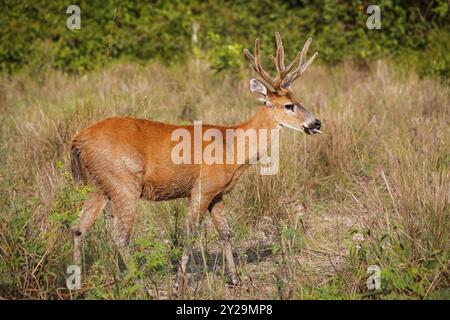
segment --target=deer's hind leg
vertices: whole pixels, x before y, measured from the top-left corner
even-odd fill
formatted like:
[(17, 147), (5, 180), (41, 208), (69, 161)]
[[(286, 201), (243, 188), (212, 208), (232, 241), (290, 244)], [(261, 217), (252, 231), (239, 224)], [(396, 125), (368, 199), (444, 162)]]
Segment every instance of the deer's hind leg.
[(129, 187), (127, 188), (123, 188), (111, 198), (113, 215), (113, 237), (120, 255), (127, 268), (128, 268), (128, 259), (129, 261), (128, 247), (133, 226), (135, 218), (135, 214), (138, 203), (140, 197), (141, 191), (138, 187)]
[(102, 191), (98, 191), (91, 194), (88, 199), (84, 202), (83, 207), (81, 211), (78, 225), (73, 229), (74, 237), (74, 250), (73, 255), (74, 263), (78, 265), (82, 264), (81, 263), (82, 251), (82, 243), (84, 235), (88, 232), (96, 220), (99, 215), (105, 207), (108, 201), (105, 195)]

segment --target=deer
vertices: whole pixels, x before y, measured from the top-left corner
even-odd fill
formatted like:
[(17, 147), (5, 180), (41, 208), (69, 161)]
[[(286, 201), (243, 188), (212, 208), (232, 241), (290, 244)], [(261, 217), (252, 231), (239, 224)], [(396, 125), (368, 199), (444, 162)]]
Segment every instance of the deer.
[[(170, 136), (174, 130), (182, 128), (192, 133), (194, 129), (192, 125), (175, 125), (144, 119), (125, 117), (111, 117), (96, 123), (78, 132), (72, 140), (70, 155), (71, 159), (71, 169), (74, 180), (94, 187), (82, 206), (77, 225), (73, 229), (74, 242), (73, 257), (75, 264), (81, 265), (83, 239), (109, 201), (112, 209), (112, 226), (113, 238), (120, 254), (125, 262), (129, 259), (129, 244), (138, 202), (141, 198), (152, 201), (162, 201), (180, 198), (189, 198), (187, 217), (186, 243), (183, 248), (175, 283), (175, 288), (184, 279), (192, 247), (192, 240), (206, 212), (209, 211), (214, 226), (217, 231), (221, 242), (228, 275), (232, 285), (237, 285), (240, 280), (236, 269), (231, 242), (232, 235), (223, 198), (225, 194), (230, 192), (249, 165), (249, 158), (260, 159), (263, 154), (246, 151), (244, 163), (208, 164), (174, 164), (171, 158), (171, 148), (175, 145)], [(230, 126), (204, 125), (202, 129), (213, 128), (222, 132), (227, 129), (260, 130), (279, 130), (284, 127), (310, 134), (321, 133), (321, 122), (311, 112), (307, 111), (302, 102), (294, 97), (292, 86), (293, 82), (298, 79), (318, 56), (317, 52), (307, 60), (307, 55), (312, 39), (308, 39), (293, 61), (286, 67), (284, 61), (284, 47), (279, 32), (275, 34), (276, 42), (276, 55), (271, 57), (278, 73), (273, 77), (261, 67), (259, 39), (255, 39), (253, 55), (245, 48), (244, 53), (256, 75), (261, 79), (252, 78), (249, 82), (249, 91), (262, 102), (255, 114), (247, 120), (239, 124)], [(202, 143), (202, 150), (206, 147), (206, 143)]]

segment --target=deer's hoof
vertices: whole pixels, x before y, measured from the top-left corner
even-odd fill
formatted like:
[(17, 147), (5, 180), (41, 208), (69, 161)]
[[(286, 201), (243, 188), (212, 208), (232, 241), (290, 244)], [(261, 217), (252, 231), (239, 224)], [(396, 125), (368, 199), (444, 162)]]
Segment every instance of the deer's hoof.
[(228, 285), (234, 288), (235, 287), (239, 286), (241, 283), (241, 279), (235, 274), (234, 275), (230, 275), (229, 278), (229, 279), (227, 283)]
[(177, 276), (175, 281), (172, 287), (172, 291), (174, 296), (177, 297), (179, 297), (184, 289), (185, 285), (185, 278), (184, 274), (180, 273)]

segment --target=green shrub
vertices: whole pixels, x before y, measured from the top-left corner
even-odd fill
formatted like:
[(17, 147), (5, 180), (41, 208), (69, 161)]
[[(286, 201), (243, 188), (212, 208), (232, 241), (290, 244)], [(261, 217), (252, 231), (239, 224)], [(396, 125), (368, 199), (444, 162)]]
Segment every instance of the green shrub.
[[(381, 11), (381, 30), (370, 30), (366, 27), (368, 2), (360, 0), (342, 2), (328, 1), (293, 0), (285, 2), (236, 0), (227, 2), (212, 1), (208, 2), (194, 1), (187, 3), (179, 0), (165, 1), (154, 0), (149, 3), (136, 3), (132, 1), (111, 1), (99, 3), (81, 1), (77, 4), (81, 7), (81, 30), (68, 30), (66, 26), (66, 3), (62, 1), (25, 3), (12, 1), (2, 2), (0, 9), (9, 14), (0, 20), (0, 71), (11, 73), (26, 67), (32, 71), (40, 71), (47, 65), (64, 71), (82, 73), (119, 59), (146, 61), (150, 59), (160, 60), (167, 64), (184, 63), (189, 56), (206, 57), (217, 71), (229, 69), (236, 70), (244, 60), (242, 56), (242, 47), (251, 47), (255, 38), (259, 37), (263, 43), (263, 60), (268, 62), (268, 52), (272, 52), (274, 31), (280, 31), (288, 45), (286, 49), (288, 58), (293, 56), (309, 35), (315, 39), (312, 50), (321, 52), (321, 60), (332, 64), (347, 59), (371, 59), (407, 50), (433, 54), (434, 59), (418, 59), (420, 73), (446, 77), (448, 73), (448, 29), (449, 13), (447, 0), (436, 1), (430, 4), (419, 1), (377, 1)], [(199, 24), (198, 42), (194, 47), (191, 40), (193, 23)]]
[[(83, 185), (75, 185), (72, 177), (70, 173), (63, 170), (62, 174), (66, 181), (64, 188), (59, 192), (53, 204), (53, 207), (50, 216), (50, 220), (57, 223), (62, 227), (69, 228), (79, 217), (79, 213), (83, 202), (91, 191), (91, 187)], [(57, 162), (57, 166), (61, 171), (63, 166), (61, 162)]]

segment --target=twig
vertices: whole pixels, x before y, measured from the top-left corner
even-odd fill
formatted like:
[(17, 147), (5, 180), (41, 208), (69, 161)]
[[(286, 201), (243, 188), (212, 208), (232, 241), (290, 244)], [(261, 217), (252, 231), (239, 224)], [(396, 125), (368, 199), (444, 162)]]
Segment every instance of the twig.
[(337, 269), (334, 265), (329, 255), (327, 256), (331, 265), (333, 269), (339, 277), (340, 278), (343, 280), (348, 289), (350, 289), (350, 287), (345, 279)]
[[(389, 184), (385, 175), (384, 171), (382, 169), (381, 174), (381, 175), (387, 188), (393, 204), (397, 214), (397, 216), (399, 216), (399, 212), (395, 201)], [(387, 209), (385, 212), (385, 218), (387, 226), (388, 233), (391, 238), (391, 232), (389, 215)]]
[(436, 283), (439, 278), (440, 275), (444, 269), (444, 268), (440, 270), (435, 276), (432, 282), (426, 292), (424, 296), (424, 298), (428, 295), (431, 290), (432, 290)]

